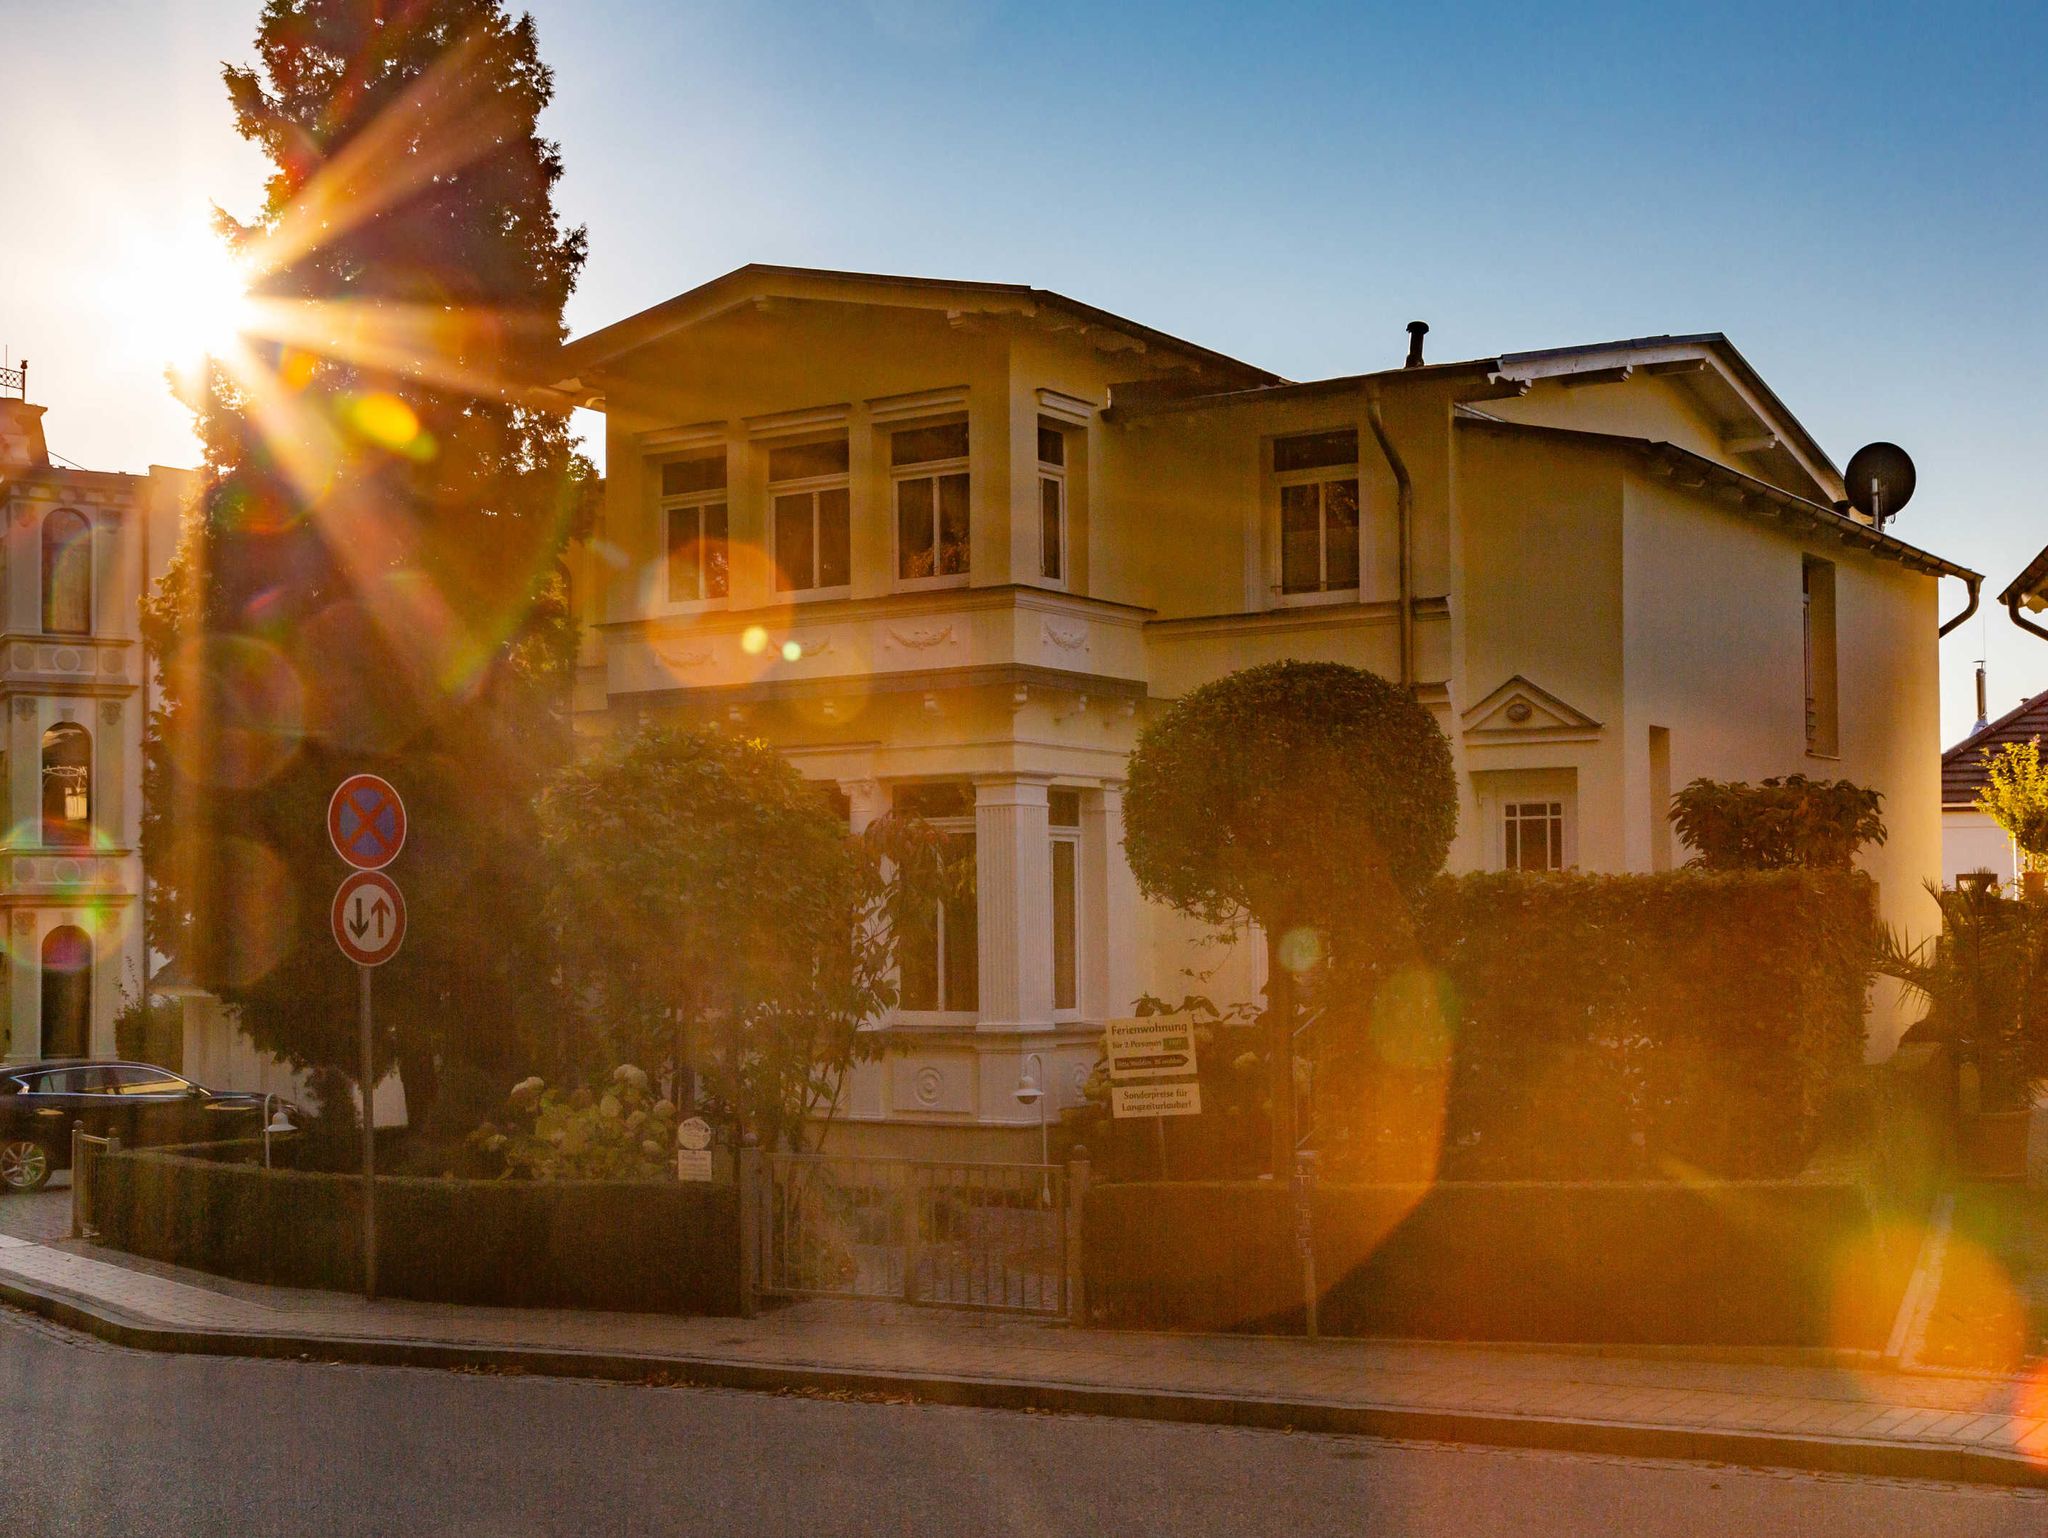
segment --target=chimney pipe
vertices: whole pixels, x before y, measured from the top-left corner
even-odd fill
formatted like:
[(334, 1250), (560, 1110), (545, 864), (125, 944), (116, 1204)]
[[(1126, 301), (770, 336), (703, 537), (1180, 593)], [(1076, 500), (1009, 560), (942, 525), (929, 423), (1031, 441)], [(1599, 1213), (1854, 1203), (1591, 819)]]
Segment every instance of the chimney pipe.
[(1988, 725), (1987, 684), (1985, 664), (1980, 661), (1976, 668), (1976, 689), (1977, 719), (1973, 731), (1978, 732), (1985, 730)]
[(1405, 368), (1418, 368), (1423, 366), (1423, 338), (1430, 329), (1427, 323), (1419, 320), (1408, 323), (1406, 329), (1410, 338), (1408, 354), (1404, 364)]

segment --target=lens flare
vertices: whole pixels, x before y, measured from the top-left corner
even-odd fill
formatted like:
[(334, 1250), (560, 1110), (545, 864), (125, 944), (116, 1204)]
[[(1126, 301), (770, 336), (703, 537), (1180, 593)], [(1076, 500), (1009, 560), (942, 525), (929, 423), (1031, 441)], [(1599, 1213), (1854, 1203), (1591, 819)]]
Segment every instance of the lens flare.
[(784, 641), (780, 649), (780, 653), (784, 661), (793, 663), (801, 660), (804, 654), (801, 644), (794, 640)]
[(743, 652), (750, 656), (758, 656), (766, 650), (769, 640), (766, 628), (759, 625), (750, 625), (743, 631), (740, 644)]
[(305, 697), (299, 675), (279, 647), (248, 636), (216, 635), (187, 640), (170, 659), (167, 670), (180, 697), (193, 702), (206, 729), (172, 734), (167, 743), (179, 771), (192, 781), (230, 788), (248, 788), (267, 782), (295, 758), (305, 735)]
[(1312, 928), (1300, 927), (1287, 931), (1282, 937), (1278, 948), (1280, 965), (1298, 975), (1312, 971), (1324, 958), (1324, 945), (1322, 936)]

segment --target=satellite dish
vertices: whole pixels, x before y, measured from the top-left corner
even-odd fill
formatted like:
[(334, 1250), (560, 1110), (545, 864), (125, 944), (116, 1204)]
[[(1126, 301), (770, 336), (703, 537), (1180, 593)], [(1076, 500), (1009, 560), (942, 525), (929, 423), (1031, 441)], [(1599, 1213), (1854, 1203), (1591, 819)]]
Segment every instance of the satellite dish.
[(1848, 499), (1854, 507), (1870, 516), (1880, 529), (1887, 520), (1897, 515), (1911, 498), (1916, 487), (1916, 471), (1910, 456), (1901, 448), (1889, 442), (1875, 442), (1862, 447), (1851, 457), (1844, 475)]

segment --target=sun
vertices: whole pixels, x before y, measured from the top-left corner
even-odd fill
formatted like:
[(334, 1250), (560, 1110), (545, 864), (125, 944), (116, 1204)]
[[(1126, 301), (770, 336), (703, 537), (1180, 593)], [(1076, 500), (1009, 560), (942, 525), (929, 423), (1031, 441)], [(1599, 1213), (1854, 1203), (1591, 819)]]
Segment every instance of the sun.
[(217, 235), (200, 223), (177, 229), (160, 238), (140, 240), (125, 250), (108, 271), (103, 285), (106, 304), (115, 319), (121, 347), (142, 365), (184, 371), (195, 368), (209, 356), (229, 356), (252, 327), (256, 305), (247, 292), (247, 278)]

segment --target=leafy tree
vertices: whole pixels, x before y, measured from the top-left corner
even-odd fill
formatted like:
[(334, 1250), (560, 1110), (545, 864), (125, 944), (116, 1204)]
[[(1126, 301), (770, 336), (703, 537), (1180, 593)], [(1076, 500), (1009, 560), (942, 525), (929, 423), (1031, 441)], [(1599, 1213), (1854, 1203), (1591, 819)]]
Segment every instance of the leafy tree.
[(699, 1103), (769, 1145), (800, 1146), (807, 1114), (835, 1099), (844, 1072), (867, 1042), (858, 1026), (890, 1004), (885, 890), (877, 862), (820, 792), (771, 747), (707, 730), (655, 725), (632, 732), (559, 772), (540, 802), (554, 944), (569, 992), (588, 1022), (593, 1057), (668, 1065), (684, 1091), (694, 1079)]
[(1442, 866), (1456, 826), (1456, 787), (1448, 743), (1428, 711), (1402, 687), (1368, 672), (1339, 664), (1288, 661), (1246, 669), (1194, 690), (1146, 728), (1131, 761), (1125, 805), (1126, 853), (1142, 893), (1211, 924), (1258, 923), (1268, 946), (1268, 1062), (1275, 1174), (1292, 1168), (1294, 977), (1303, 953), (1326, 941), (1358, 959), (1361, 952), (1397, 953), (1409, 937), (1408, 902)]
[(1759, 785), (1696, 779), (1673, 797), (1670, 817), (1684, 842), (1697, 852), (1690, 865), (1711, 870), (1762, 870), (1801, 867), (1834, 870), (1850, 870), (1855, 854), (1865, 845), (1885, 843), (1881, 794), (1846, 780), (1816, 781), (1797, 774), (1763, 780)]
[(1981, 756), (1988, 780), (1979, 794), (1977, 804), (2018, 845), (2030, 870), (2048, 869), (2048, 767), (2042, 764), (2038, 736), (2023, 743), (2006, 743), (1996, 750), (1986, 749)]
[(254, 65), (224, 70), (238, 130), (273, 166), (257, 216), (217, 222), (253, 277), (257, 334), (186, 386), (206, 455), (203, 499), (144, 624), (165, 685), (149, 729), (146, 825), (152, 946), (236, 1005), (255, 1042), (323, 1075), (354, 1062), (354, 975), (325, 932), (330, 895), (342, 872), (323, 834), (326, 797), (347, 770), (382, 772), (407, 799), (413, 832), (396, 868), (411, 914), (406, 950), (378, 976), (380, 1055), (400, 1064), (415, 1125), (431, 1114), (445, 1069), (482, 1066), (501, 1084), (549, 1033), (553, 1004), (540, 922), (533, 795), (568, 749), (565, 693), (574, 643), (557, 555), (592, 485), (561, 411), (525, 386), (565, 334), (560, 315), (584, 259), (584, 232), (561, 227), (551, 200), (561, 161), (535, 124), (553, 89), (529, 18), (512, 18), (497, 0), (270, 0), (260, 15)]

